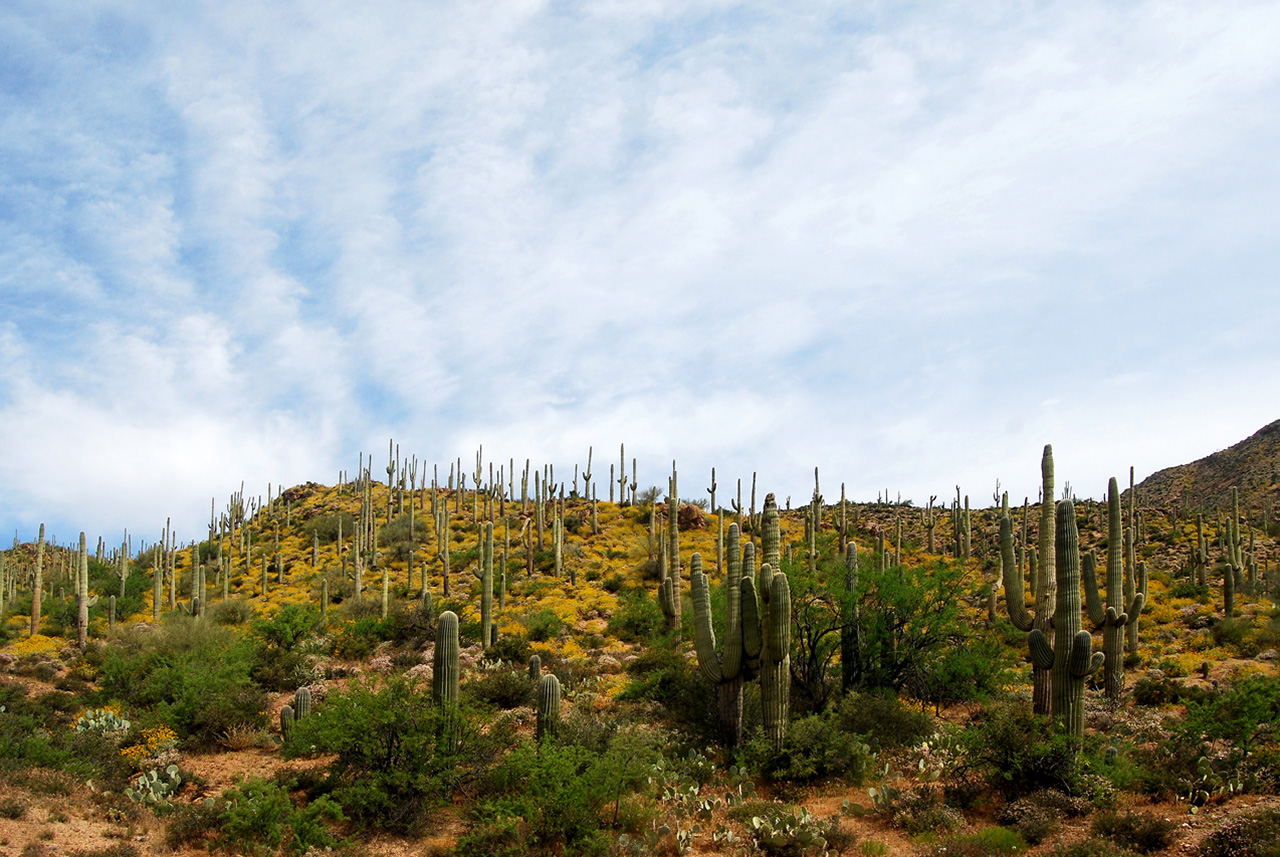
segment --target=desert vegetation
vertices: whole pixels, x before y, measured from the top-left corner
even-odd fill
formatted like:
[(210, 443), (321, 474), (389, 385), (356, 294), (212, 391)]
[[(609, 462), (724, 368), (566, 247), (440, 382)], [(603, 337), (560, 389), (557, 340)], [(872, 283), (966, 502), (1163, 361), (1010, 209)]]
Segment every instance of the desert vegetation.
[(1275, 520), (1266, 485), (1192, 508), (1186, 500), (1113, 480), (1105, 501), (1079, 500), (1059, 483), (1050, 447), (1040, 461), (1041, 496), (973, 502), (959, 489), (949, 503), (829, 500), (815, 470), (813, 495), (801, 506), (740, 482), (727, 502), (712, 475), (705, 495), (682, 497), (675, 467), (666, 488), (639, 486), (623, 452), (607, 481), (594, 475), (591, 455), (572, 474), (477, 459), (432, 469), (391, 447), (384, 474), (362, 456), (355, 475), (214, 503), (205, 539), (181, 546), (166, 527), (155, 544), (56, 543), (41, 532), (0, 554), (0, 853), (127, 855), (206, 852), (237, 854), (859, 854), (1276, 855), (1280, 819), (1280, 699)]

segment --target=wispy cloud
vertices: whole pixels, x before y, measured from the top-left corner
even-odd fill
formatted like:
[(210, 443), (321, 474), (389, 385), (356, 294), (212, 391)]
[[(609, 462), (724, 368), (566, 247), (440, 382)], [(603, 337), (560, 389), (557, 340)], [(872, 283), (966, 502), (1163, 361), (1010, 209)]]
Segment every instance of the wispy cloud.
[(1132, 463), (1141, 474), (1227, 446), (1277, 416), (1258, 386), (1280, 367), (1266, 343), (1279, 320), (1276, 145), (1280, 143), (1280, 13), (1272, 3), (1197, 5), (1080, 3), (833, 7), (648, 2), (563, 5), (517, 1), (495, 4), (222, 4), (197, 11), (102, 2), (80, 11), (10, 4), (0, 16), (0, 450), (0, 521), (24, 533), (46, 518), (62, 532), (156, 528), (168, 514), (193, 538), (205, 520), (209, 495), (332, 476), (394, 435), (404, 451), (444, 463), (483, 444), (493, 459), (583, 464), (590, 445), (603, 474), (621, 441), (640, 459), (641, 483), (661, 483), (674, 456), (695, 488), (715, 465), (723, 486), (759, 470), (762, 487), (801, 498), (820, 464), (827, 494), (948, 496), (956, 483), (985, 499), (997, 478), (1015, 494), (1035, 494), (1039, 447), (1054, 442), (1062, 476), (1087, 495)]

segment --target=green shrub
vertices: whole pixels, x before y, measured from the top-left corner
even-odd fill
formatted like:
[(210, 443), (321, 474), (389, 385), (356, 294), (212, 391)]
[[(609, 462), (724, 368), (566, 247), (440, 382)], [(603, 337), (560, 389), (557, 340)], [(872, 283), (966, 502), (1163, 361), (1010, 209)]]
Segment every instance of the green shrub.
[(517, 670), (502, 669), (486, 672), (461, 685), (461, 692), (465, 698), (506, 710), (519, 707), (532, 706), (535, 700), (536, 686), (529, 678), (527, 669)]
[(533, 642), (541, 642), (557, 638), (561, 633), (563, 626), (563, 622), (555, 612), (547, 607), (533, 612), (526, 617), (524, 622), (528, 630), (527, 635), (528, 639)]
[(1090, 827), (1094, 834), (1103, 836), (1130, 850), (1143, 854), (1164, 850), (1171, 842), (1177, 827), (1177, 823), (1149, 814), (1103, 812), (1094, 818)]
[(133, 629), (121, 634), (110, 650), (102, 669), (101, 688), (107, 698), (122, 701), (132, 707), (149, 709), (150, 717), (169, 726), (191, 745), (214, 747), (224, 733), (236, 727), (265, 728), (266, 696), (250, 677), (255, 644), (221, 627), (176, 616), (155, 630)]
[(830, 716), (809, 715), (790, 723), (782, 753), (775, 753), (767, 740), (760, 734), (747, 743), (746, 756), (748, 766), (763, 773), (768, 779), (803, 783), (832, 778), (839, 778), (853, 785), (860, 785), (874, 764), (874, 754), (857, 736), (838, 729)]
[(322, 796), (301, 807), (296, 807), (289, 795), (288, 785), (255, 777), (229, 789), (219, 798), (195, 804), (180, 805), (172, 815), (166, 829), (166, 843), (171, 849), (186, 846), (220, 848), (226, 851), (263, 855), (284, 853), (302, 855), (312, 850), (331, 849), (341, 843), (330, 831), (324, 821), (341, 822), (345, 819), (338, 805), (330, 799)]
[(1234, 818), (1226, 822), (1203, 840), (1197, 853), (1199, 857), (1280, 857), (1280, 809), (1270, 808), (1247, 815)]
[[(296, 722), (293, 740), (283, 748), (284, 755), (336, 754), (329, 766), (326, 787), (348, 816), (363, 826), (401, 832), (420, 831), (431, 809), (448, 801), (454, 787), (468, 775), (471, 764), (492, 754), (467, 727), (467, 719), (455, 712), (446, 717), (432, 701), (429, 690), (402, 676), (392, 676), (380, 689), (369, 683), (356, 681), (343, 693), (331, 694), (311, 717)], [(444, 735), (453, 735), (458, 741), (445, 740)]]
[(672, 720), (691, 733), (706, 741), (717, 741), (719, 716), (716, 688), (672, 645), (653, 645), (628, 666), (630, 681), (617, 697), (618, 701), (635, 700), (647, 700), (660, 704)]
[(17, 820), (21, 818), (25, 815), (27, 809), (26, 805), (12, 798), (7, 798), (0, 802), (0, 818), (12, 820)]
[(863, 736), (874, 748), (885, 749), (919, 744), (934, 734), (935, 720), (928, 714), (905, 707), (891, 691), (861, 693), (851, 693), (838, 703), (835, 724), (842, 732)]
[(1079, 757), (1063, 733), (1055, 733), (1050, 719), (1035, 716), (1026, 705), (1002, 704), (986, 708), (984, 719), (966, 729), (960, 737), (968, 758), (986, 777), (989, 784), (1011, 800), (1048, 787), (1069, 794), (1080, 794), (1088, 790), (1083, 779), (1084, 770)]
[(1098, 837), (1092, 837), (1083, 841), (1070, 844), (1058, 844), (1049, 854), (1053, 857), (1136, 857), (1134, 853), (1106, 839)]
[(502, 636), (485, 651), (485, 658), (493, 660), (497, 660), (516, 665), (526, 665), (532, 652), (526, 635), (516, 633)]
[(632, 593), (622, 597), (618, 608), (609, 619), (608, 628), (610, 634), (626, 642), (637, 642), (648, 643), (665, 631), (666, 621), (659, 605), (644, 589), (638, 589)]
[(340, 529), (346, 539), (349, 539), (356, 526), (354, 517), (350, 513), (342, 512), (319, 516), (306, 523), (303, 529), (304, 533), (315, 532), (320, 544), (333, 544), (336, 540)]
[(237, 626), (242, 625), (251, 620), (257, 613), (246, 597), (235, 597), (223, 602), (217, 602), (210, 608), (209, 615), (216, 624), (223, 626)]
[(928, 854), (949, 857), (999, 857), (1018, 853), (1026, 850), (1027, 844), (1017, 832), (999, 827), (990, 827), (971, 833), (965, 833), (949, 836), (935, 846)]

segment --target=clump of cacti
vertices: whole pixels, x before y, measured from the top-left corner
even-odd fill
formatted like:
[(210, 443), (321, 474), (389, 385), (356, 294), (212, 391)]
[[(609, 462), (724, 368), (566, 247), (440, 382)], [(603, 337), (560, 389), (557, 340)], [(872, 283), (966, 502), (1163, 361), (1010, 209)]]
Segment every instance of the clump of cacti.
[[(691, 559), (692, 598), (694, 614), (695, 647), (701, 671), (718, 689), (720, 726), (723, 740), (728, 747), (738, 746), (742, 739), (742, 693), (744, 680), (749, 677), (750, 668), (744, 646), (744, 591), (752, 602), (755, 598), (754, 585), (745, 586), (739, 529), (736, 523), (730, 525), (728, 539), (728, 568), (725, 581), (726, 603), (725, 638), (722, 654), (718, 653), (711, 615), (709, 581), (703, 573), (701, 555), (695, 552)], [(750, 616), (758, 623), (753, 602)], [(753, 570), (746, 574), (754, 578)], [(760, 639), (757, 631), (754, 639)]]

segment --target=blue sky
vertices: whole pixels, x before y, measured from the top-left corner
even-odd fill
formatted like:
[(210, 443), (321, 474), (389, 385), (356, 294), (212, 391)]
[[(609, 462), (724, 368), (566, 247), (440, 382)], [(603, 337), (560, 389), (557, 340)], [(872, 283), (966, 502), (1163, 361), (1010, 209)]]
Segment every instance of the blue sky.
[(662, 484), (674, 457), (686, 496), (703, 494), (712, 465), (726, 497), (739, 477), (801, 502), (819, 465), (826, 496), (950, 497), (956, 485), (986, 503), (998, 478), (1017, 500), (1037, 492), (1040, 447), (1054, 443), (1060, 479), (1082, 496), (1100, 496), (1110, 475), (1146, 474), (1226, 447), (1275, 419), (1280, 313), (1280, 8), (1273, 3), (987, 3), (747, 4), (712, 2), (229, 3), (4, 3), (0, 23), (0, 526), (27, 540), (42, 520), (58, 535), (155, 538), (170, 515), (180, 538), (198, 538), (212, 497), (334, 477), (368, 451), (381, 461), (389, 437), (425, 462), (528, 459), (568, 476), (592, 446), (601, 484), (622, 442), (639, 461), (641, 484)]

